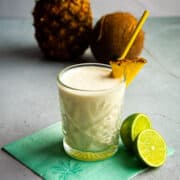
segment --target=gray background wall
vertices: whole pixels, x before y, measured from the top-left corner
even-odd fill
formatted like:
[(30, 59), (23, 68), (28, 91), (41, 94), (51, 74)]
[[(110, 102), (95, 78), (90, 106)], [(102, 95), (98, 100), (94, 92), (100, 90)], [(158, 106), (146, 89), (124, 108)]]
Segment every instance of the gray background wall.
[[(149, 9), (151, 13), (151, 16), (176, 16), (180, 15), (180, 0), (91, 0), (91, 2), (94, 14), (94, 17), (98, 17), (102, 15), (103, 14), (118, 10), (123, 11), (127, 11), (132, 12), (135, 16), (140, 16), (144, 9)], [(31, 12), (33, 8), (35, 0), (0, 0), (0, 17), (3, 18), (27, 18), (31, 17)]]

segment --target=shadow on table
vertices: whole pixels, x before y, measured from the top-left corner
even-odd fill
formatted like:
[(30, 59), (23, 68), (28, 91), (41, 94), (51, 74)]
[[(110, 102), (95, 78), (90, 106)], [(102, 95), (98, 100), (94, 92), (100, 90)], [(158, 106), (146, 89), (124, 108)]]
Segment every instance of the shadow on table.
[(15, 57), (13, 58), (28, 59), (33, 59), (42, 58), (42, 55), (40, 51), (37, 46), (33, 46), (34, 45), (30, 46), (10, 46), (8, 49), (6, 46), (6, 49), (2, 49), (0, 50), (1, 58), (10, 58)]
[(3, 50), (3, 49), (0, 50), (1, 58), (1, 60), (6, 59), (13, 59), (27, 61), (40, 61), (48, 63), (56, 63), (63, 62), (61, 63), (69, 62), (73, 64), (77, 63), (90, 62), (96, 62), (95, 58), (93, 56), (89, 50), (87, 54), (87, 52), (82, 55), (81, 57), (73, 59), (68, 60), (58, 59), (49, 58), (45, 57), (38, 46), (34, 45), (28, 46), (24, 46), (21, 45), (17, 46), (10, 46), (10, 47)]

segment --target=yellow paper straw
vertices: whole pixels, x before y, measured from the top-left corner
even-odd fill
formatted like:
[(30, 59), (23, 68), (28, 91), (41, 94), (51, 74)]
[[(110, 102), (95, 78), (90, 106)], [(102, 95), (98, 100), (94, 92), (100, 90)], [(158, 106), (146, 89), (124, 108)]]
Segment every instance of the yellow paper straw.
[(121, 60), (119, 59), (124, 59), (128, 53), (128, 52), (135, 40), (138, 34), (146, 20), (149, 15), (149, 11), (147, 10), (145, 10), (136, 27), (131, 38), (128, 43), (123, 53), (120, 58), (117, 59)]

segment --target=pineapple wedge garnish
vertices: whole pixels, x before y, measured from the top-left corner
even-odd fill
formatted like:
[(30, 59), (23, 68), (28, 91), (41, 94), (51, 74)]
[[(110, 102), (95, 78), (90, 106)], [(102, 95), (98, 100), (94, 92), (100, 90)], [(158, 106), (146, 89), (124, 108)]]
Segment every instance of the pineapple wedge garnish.
[(127, 88), (129, 85), (139, 72), (147, 62), (145, 59), (141, 58), (135, 58), (133, 59), (125, 59), (114, 61), (110, 61), (110, 64), (112, 68), (112, 75), (114, 78), (118, 78), (125, 77), (126, 85)]

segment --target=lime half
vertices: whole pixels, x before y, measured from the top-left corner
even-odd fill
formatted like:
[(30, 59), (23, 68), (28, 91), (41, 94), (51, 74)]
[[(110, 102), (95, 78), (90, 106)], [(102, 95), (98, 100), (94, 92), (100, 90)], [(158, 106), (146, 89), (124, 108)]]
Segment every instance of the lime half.
[(165, 140), (163, 138), (156, 130), (152, 129), (146, 129), (139, 134), (136, 140), (135, 146), (138, 157), (147, 165), (151, 167), (157, 167), (161, 166), (165, 162), (167, 154), (167, 149)]
[(136, 138), (140, 132), (146, 129), (152, 128), (151, 127), (151, 121), (147, 115), (140, 113), (136, 113), (127, 117), (122, 124), (120, 131), (121, 138), (123, 143), (128, 149), (132, 150), (133, 144)]

